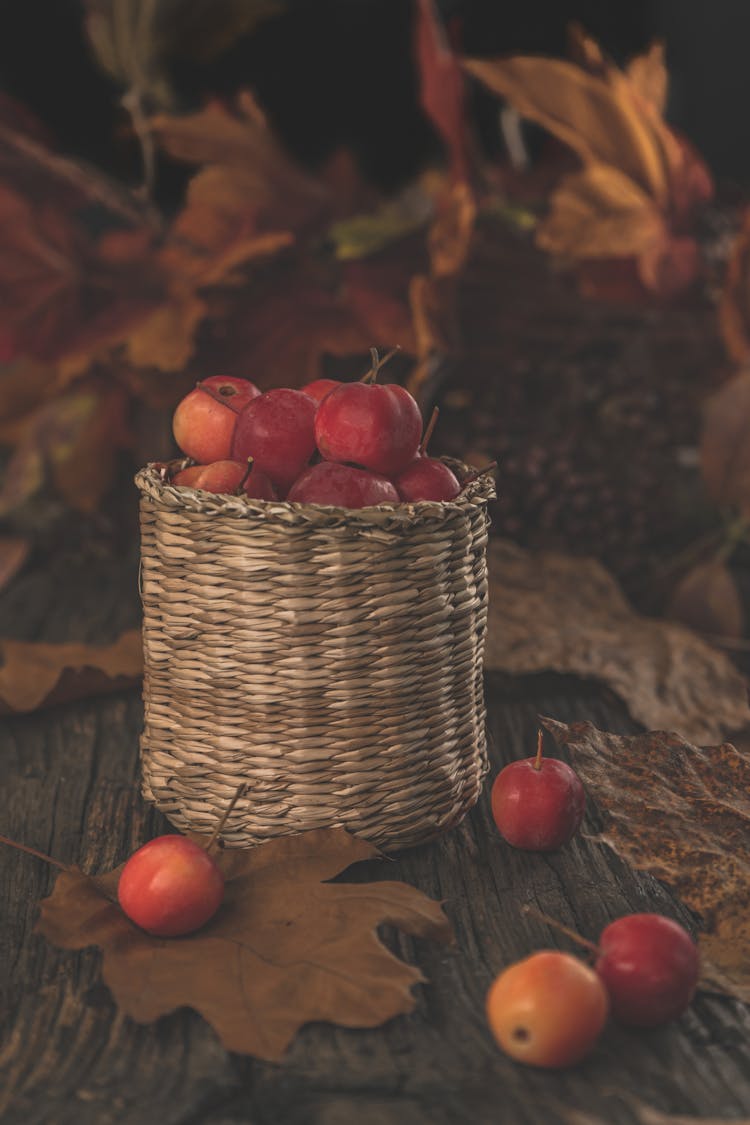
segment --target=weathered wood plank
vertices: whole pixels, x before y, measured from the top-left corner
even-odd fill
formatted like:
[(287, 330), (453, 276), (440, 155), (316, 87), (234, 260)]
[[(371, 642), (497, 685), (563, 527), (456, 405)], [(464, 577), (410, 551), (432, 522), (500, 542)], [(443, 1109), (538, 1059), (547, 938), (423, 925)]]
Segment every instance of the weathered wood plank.
[[(591, 1058), (576, 1069), (553, 1075), (516, 1066), (495, 1048), (483, 1016), (484, 994), (494, 973), (508, 962), (559, 939), (519, 911), (528, 900), (592, 938), (609, 919), (629, 910), (657, 909), (688, 921), (688, 915), (656, 881), (632, 872), (604, 848), (582, 837), (552, 856), (529, 855), (506, 847), (491, 825), (488, 788), (478, 808), (459, 829), (433, 845), (407, 852), (387, 864), (387, 878), (402, 878), (445, 902), (459, 938), (456, 952), (389, 932), (393, 947), (422, 968), (430, 983), (419, 989), (417, 1012), (371, 1032), (312, 1026), (303, 1031), (281, 1067), (226, 1054), (201, 1018), (184, 1010), (145, 1028), (119, 1017), (98, 976), (98, 955), (57, 952), (32, 933), (36, 902), (50, 890), (54, 874), (32, 857), (0, 850), (0, 994), (3, 1038), (0, 1048), (0, 1116), (7, 1125), (248, 1125), (391, 1125), (456, 1125), (463, 1122), (563, 1123), (565, 1109), (587, 1109), (611, 1125), (629, 1125), (636, 1120), (627, 1100), (634, 1094), (666, 1111), (731, 1117), (750, 1114), (750, 1020), (744, 1007), (726, 999), (700, 995), (685, 1018), (669, 1028), (639, 1035), (611, 1026)], [(109, 867), (166, 825), (137, 793), (137, 745), (142, 705), (133, 692), (7, 720), (0, 731), (0, 766), (4, 777), (0, 831), (91, 870)], [(532, 751), (538, 712), (568, 721), (583, 717), (621, 733), (635, 729), (621, 705), (594, 686), (551, 675), (519, 681), (492, 676), (488, 682), (494, 766)], [(58, 640), (67, 615), (71, 635), (92, 637), (119, 628), (137, 610), (125, 563), (117, 580), (90, 597), (85, 613), (61, 607), (53, 623)], [(60, 586), (33, 574), (19, 584), (36, 595), (33, 629), (46, 637), (44, 605), (65, 605)], [(24, 602), (17, 591), (0, 601), (16, 622)], [(353, 871), (351, 878), (383, 877), (382, 863)], [(595, 817), (587, 815), (586, 831), (595, 829)]]

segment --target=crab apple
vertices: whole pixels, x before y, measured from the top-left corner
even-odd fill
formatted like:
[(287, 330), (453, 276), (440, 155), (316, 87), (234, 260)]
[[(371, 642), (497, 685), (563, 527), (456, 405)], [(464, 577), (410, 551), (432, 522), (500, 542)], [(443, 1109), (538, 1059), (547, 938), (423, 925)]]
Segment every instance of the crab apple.
[(197, 465), (186, 468), (177, 473), (173, 479), (172, 483), (179, 486), (187, 486), (215, 493), (235, 493), (247, 472), (247, 466), (239, 462), (228, 460), (220, 460), (207, 465)]
[(202, 848), (187, 838), (177, 835), (165, 835), (151, 840), (132, 855), (123, 867), (118, 886), (118, 900), (125, 914), (137, 925), (149, 933), (161, 937), (173, 937), (191, 933), (205, 924), (215, 913), (223, 899), (224, 878), (213, 858)]
[(609, 924), (601, 933), (598, 944), (599, 955), (594, 967), (607, 988), (614, 1017), (623, 1024), (640, 1027), (653, 1027), (680, 1016), (690, 1004), (699, 976), (700, 962), (698, 947), (685, 929), (675, 921), (659, 914), (643, 913), (623, 916)]
[(414, 459), (420, 442), (422, 421), (418, 405), (406, 389), (396, 384), (369, 384), (358, 382), (339, 386), (331, 390), (319, 405), (315, 419), (315, 439), (324, 459), (335, 462), (352, 463), (388, 477), (396, 476)]
[(406, 502), (433, 501), (447, 502), (456, 498), (461, 490), (461, 485), (453, 472), (442, 461), (425, 456), (417, 456), (400, 475), (395, 478), (394, 483), (402, 500)]
[(515, 1060), (539, 1067), (558, 1068), (576, 1064), (590, 1052), (606, 1022), (609, 1004), (606, 988), (597, 973), (575, 957), (558, 951), (542, 950), (506, 968), (493, 982), (486, 999), (487, 1018), (491, 1031), (499, 1046)]
[(562, 761), (542, 757), (542, 732), (539, 730), (536, 756), (512, 762), (497, 775), (491, 789), (491, 807), (496, 826), (506, 841), (515, 847), (527, 850), (544, 851), (553, 850), (568, 842), (579, 828), (585, 808), (585, 795), (581, 781), (572, 768)]
[(253, 383), (245, 379), (220, 376), (212, 376), (198, 383), (195, 389), (183, 398), (176, 408), (173, 419), (173, 433), (178, 446), (188, 456), (198, 462), (206, 464), (230, 458), (232, 440), (239, 413), (245, 405), (261, 393)]
[(258, 468), (267, 475), (276, 487), (285, 493), (308, 463), (315, 449), (315, 441), (313, 425), (317, 406), (314, 400), (300, 390), (275, 387), (249, 402), (239, 416), (234, 436), (232, 456), (240, 461), (253, 457)]
[(393, 484), (384, 477), (368, 471), (332, 462), (323, 461), (306, 469), (290, 489), (287, 499), (291, 502), (310, 503), (354, 509), (388, 503), (399, 503), (399, 496)]
[(302, 392), (315, 400), (319, 404), (333, 388), (344, 385), (338, 380), (322, 378), (313, 381), (300, 388)]

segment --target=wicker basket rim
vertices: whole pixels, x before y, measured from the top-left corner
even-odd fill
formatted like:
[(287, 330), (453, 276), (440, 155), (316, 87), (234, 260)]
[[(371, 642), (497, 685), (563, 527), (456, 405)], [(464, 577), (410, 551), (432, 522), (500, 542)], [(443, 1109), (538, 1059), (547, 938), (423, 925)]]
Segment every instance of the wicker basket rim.
[[(407, 526), (418, 524), (442, 524), (447, 517), (485, 505), (496, 496), (495, 483), (489, 472), (470, 481), (455, 500), (446, 502), (422, 501), (415, 503), (386, 504), (359, 509), (296, 503), (285, 501), (266, 501), (247, 497), (209, 493), (189, 487), (170, 484), (167, 477), (173, 465), (184, 464), (183, 460), (169, 463), (150, 463), (136, 474), (135, 483), (143, 495), (174, 510), (185, 510), (207, 515), (254, 520), (277, 520), (282, 523), (301, 523), (319, 527), (333, 527), (345, 522), (349, 525), (369, 528)], [(480, 470), (454, 459), (443, 458), (460, 479)]]

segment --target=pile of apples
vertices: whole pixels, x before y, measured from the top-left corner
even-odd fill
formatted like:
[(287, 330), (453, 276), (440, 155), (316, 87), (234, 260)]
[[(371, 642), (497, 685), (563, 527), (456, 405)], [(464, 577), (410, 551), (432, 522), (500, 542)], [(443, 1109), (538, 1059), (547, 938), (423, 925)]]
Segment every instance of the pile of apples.
[(277, 388), (262, 393), (250, 380), (219, 376), (204, 379), (177, 405), (172, 427), (178, 447), (197, 464), (177, 472), (171, 483), (218, 493), (245, 494), (251, 498), (354, 508), (386, 504), (454, 500), (463, 487), (447, 465), (427, 455), (426, 449), (433, 426), (424, 434), (420, 408), (409, 392), (398, 384), (380, 384), (375, 381), (384, 362), (374, 352), (372, 368), (359, 382), (345, 383), (330, 379), (319, 379), (299, 389)]

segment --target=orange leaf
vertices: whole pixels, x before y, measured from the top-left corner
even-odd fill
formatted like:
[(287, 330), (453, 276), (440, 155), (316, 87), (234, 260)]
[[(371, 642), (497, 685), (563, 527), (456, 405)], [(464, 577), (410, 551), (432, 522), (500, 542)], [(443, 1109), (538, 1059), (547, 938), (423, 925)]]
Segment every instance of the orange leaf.
[(666, 105), (669, 81), (665, 57), (665, 46), (662, 40), (654, 40), (646, 51), (630, 60), (626, 67), (626, 74), (637, 93), (651, 106), (659, 116), (663, 117)]
[(193, 293), (187, 292), (175, 296), (167, 303), (158, 308), (134, 330), (128, 336), (126, 347), (128, 358), (136, 367), (153, 367), (166, 372), (181, 371), (193, 355), (195, 331), (206, 313), (206, 303)]
[(424, 980), (419, 970), (396, 957), (380, 942), (375, 927), (388, 923), (414, 935), (449, 942), (452, 933), (440, 905), (406, 884), (394, 882), (344, 884), (327, 882), (354, 863), (377, 858), (377, 849), (339, 829), (326, 829), (278, 839), (248, 851), (226, 851), (218, 858), (227, 878), (224, 902), (212, 920), (197, 933), (178, 939), (156, 939), (135, 927), (114, 903), (119, 871), (94, 879), (77, 872), (62, 872), (50, 897), (42, 902), (38, 930), (54, 945), (71, 950), (98, 944), (103, 952), (103, 977), (121, 1011), (138, 1022), (146, 1024), (182, 1007), (194, 1008), (209, 1022), (227, 1049), (274, 1061), (280, 1060), (299, 1029), (311, 1021), (325, 1021), (352, 1028), (374, 1027), (415, 1007), (411, 986)]
[(106, 691), (118, 690), (136, 683), (142, 674), (142, 643), (139, 629), (123, 633), (114, 644), (99, 646), (73, 643), (65, 644), (51, 644), (23, 642), (8, 639), (0, 640), (3, 662), (0, 668), (0, 713), (33, 711), (41, 707)]
[(613, 81), (605, 81), (566, 61), (535, 57), (516, 57), (500, 60), (465, 60), (468, 71), (497, 94), (508, 99), (522, 115), (538, 123), (574, 150), (585, 164), (607, 164), (622, 171), (663, 209), (668, 205), (669, 187), (663, 152), (648, 116), (640, 112), (629, 91), (627, 78), (619, 73)]

